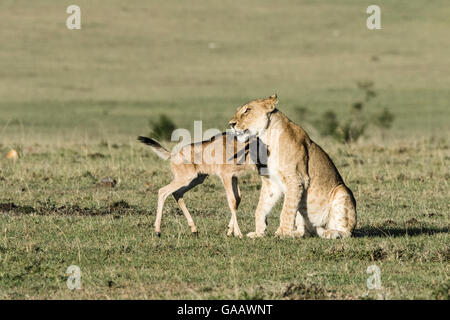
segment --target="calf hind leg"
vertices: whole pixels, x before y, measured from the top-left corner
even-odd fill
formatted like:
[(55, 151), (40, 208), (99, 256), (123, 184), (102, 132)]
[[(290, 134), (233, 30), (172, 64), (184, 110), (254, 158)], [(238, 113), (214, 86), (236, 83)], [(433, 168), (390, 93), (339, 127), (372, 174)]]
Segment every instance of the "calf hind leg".
[(192, 217), (189, 212), (185, 204), (184, 200), (182, 196), (180, 198), (178, 195), (174, 194), (174, 197), (182, 211), (187, 220), (189, 227), (190, 225), (191, 231), (192, 233), (197, 234), (198, 232), (197, 228), (194, 222)]
[(196, 226), (191, 215), (190, 214), (186, 206), (183, 198), (184, 194), (199, 184), (200, 184), (205, 180), (207, 176), (205, 175), (199, 175), (188, 184), (188, 185), (181, 188), (174, 192), (173, 195), (179, 206), (185, 216), (193, 234), (198, 234), (198, 231)]
[[(176, 192), (179, 192), (176, 194), (181, 195), (180, 197), (182, 200), (182, 195), (188, 190), (189, 190), (196, 185), (202, 182), (207, 177), (201, 176), (197, 176), (197, 177), (189, 179), (178, 180), (174, 180), (168, 185), (159, 189), (158, 194), (158, 202), (157, 213), (155, 223), (155, 232), (157, 236), (161, 236), (161, 227), (160, 229), (161, 224), (162, 214), (164, 203), (168, 196)], [(183, 213), (190, 215), (186, 209), (186, 213), (182, 207)], [(180, 205), (179, 199), (175, 196), (179, 205)], [(184, 204), (184, 200), (180, 203)]]

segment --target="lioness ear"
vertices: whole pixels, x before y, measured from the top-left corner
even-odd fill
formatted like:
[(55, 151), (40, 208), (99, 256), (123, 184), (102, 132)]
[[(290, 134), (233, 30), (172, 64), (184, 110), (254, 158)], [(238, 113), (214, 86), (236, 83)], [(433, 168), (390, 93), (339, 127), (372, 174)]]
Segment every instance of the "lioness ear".
[(276, 94), (275, 94), (266, 99), (266, 101), (265, 105), (269, 112), (271, 112), (275, 109), (275, 105), (278, 103), (278, 99)]

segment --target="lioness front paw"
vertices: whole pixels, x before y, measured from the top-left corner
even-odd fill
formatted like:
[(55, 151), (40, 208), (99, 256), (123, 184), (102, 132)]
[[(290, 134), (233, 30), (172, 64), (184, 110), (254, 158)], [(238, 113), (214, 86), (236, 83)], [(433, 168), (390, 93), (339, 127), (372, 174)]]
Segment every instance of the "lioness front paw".
[(282, 237), (294, 237), (294, 232), (290, 230), (289, 230), (279, 227), (275, 233), (275, 236)]
[(255, 238), (262, 237), (265, 235), (263, 233), (251, 232), (247, 234), (247, 237), (251, 238)]
[(303, 231), (294, 231), (293, 234), (294, 237), (297, 238), (303, 238), (305, 236), (305, 232)]
[(337, 239), (350, 237), (351, 234), (349, 232), (345, 232), (336, 230), (326, 230), (320, 235), (322, 238), (331, 239)]

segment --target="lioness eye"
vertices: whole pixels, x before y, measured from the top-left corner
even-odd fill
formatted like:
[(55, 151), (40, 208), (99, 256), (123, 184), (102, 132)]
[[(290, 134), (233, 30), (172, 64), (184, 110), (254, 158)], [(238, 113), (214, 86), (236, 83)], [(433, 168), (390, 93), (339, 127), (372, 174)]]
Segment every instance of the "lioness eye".
[(251, 109), (252, 108), (247, 108), (244, 112), (244, 114), (248, 113)]

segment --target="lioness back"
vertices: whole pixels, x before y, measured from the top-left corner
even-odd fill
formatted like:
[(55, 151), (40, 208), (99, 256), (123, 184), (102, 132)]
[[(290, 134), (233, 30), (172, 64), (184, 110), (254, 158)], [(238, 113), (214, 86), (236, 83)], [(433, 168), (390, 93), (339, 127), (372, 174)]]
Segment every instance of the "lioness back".
[(314, 189), (319, 188), (323, 190), (331, 190), (338, 185), (343, 184), (343, 180), (333, 162), (325, 151), (318, 145), (312, 141), (309, 147), (309, 152), (308, 171), (310, 178), (310, 188)]

